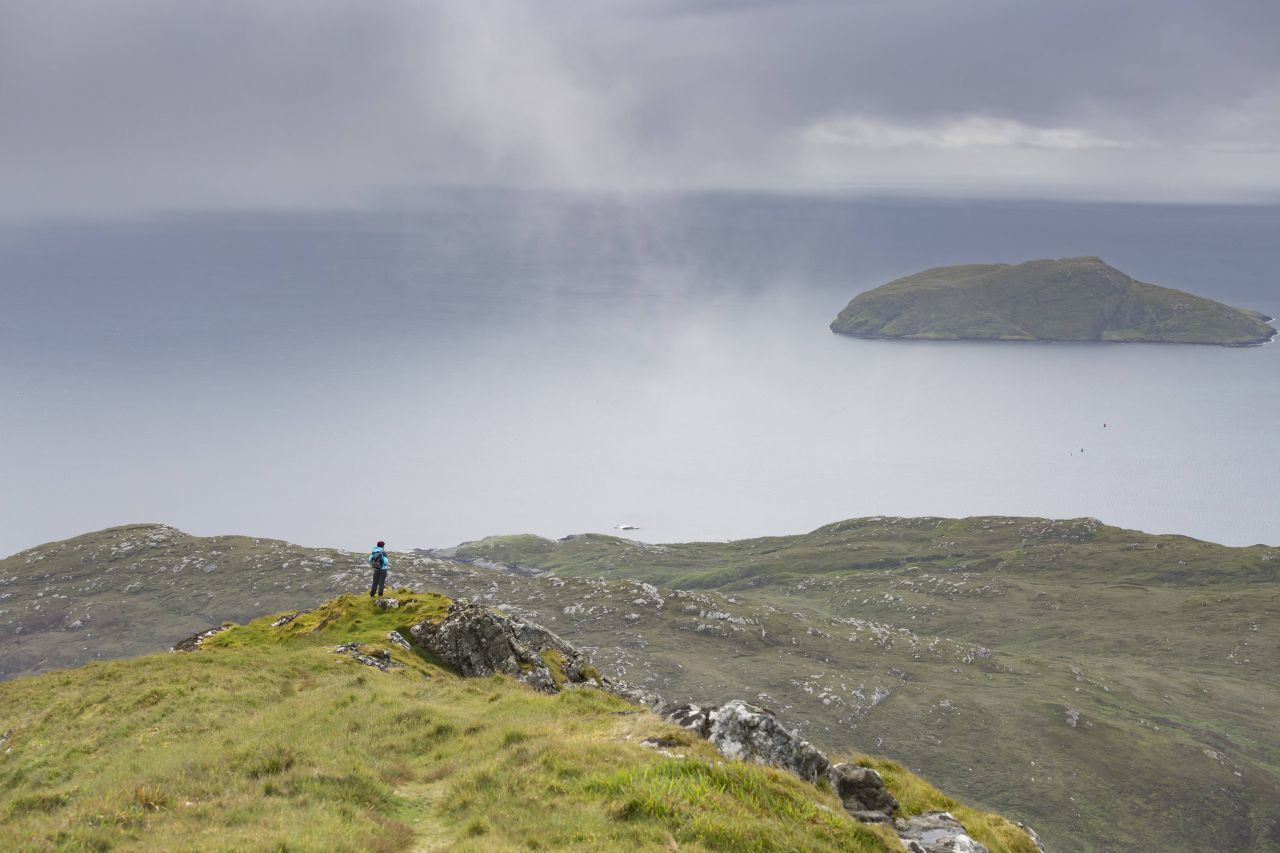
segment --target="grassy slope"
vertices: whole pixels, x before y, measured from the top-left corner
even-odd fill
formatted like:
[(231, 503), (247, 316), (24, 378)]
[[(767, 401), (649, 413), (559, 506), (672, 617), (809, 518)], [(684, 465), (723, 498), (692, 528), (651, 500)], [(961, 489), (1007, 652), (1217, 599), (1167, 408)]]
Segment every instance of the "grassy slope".
[(1267, 341), (1275, 332), (1257, 312), (1236, 309), (1188, 293), (1138, 282), (1095, 258), (1032, 261), (1017, 265), (971, 265), (936, 268), (902, 278), (856, 296), (831, 324), (834, 331), (857, 336), (899, 338), (1157, 342), (1250, 345)]
[[(1017, 518), (929, 519), (872, 518), (841, 522), (801, 536), (655, 546), (594, 534), (556, 543), (529, 537), (500, 537), (457, 548), (460, 555), (546, 568), (562, 578), (573, 575), (632, 577), (726, 596), (759, 622), (723, 639), (721, 666), (731, 667), (741, 654), (754, 667), (748, 683), (763, 684), (765, 671), (778, 671), (769, 690), (810, 689), (823, 704), (791, 712), (819, 724), (820, 737), (868, 739), (972, 798), (1027, 817), (1051, 843), (1077, 850), (1158, 844), (1169, 849), (1198, 849), (1205, 831), (1229, 849), (1280, 849), (1280, 620), (1280, 548), (1227, 548), (1179, 536), (1152, 536), (1082, 520), (1059, 522)], [(813, 613), (799, 633), (787, 616)], [(785, 653), (790, 642), (803, 643), (803, 661)], [(866, 698), (875, 689), (887, 697), (873, 706)], [(990, 650), (989, 658), (968, 659), (978, 648)]]
[[(405, 652), (385, 642), (386, 631), (443, 614), (446, 598), (400, 590), (406, 609), (380, 614), (364, 596), (342, 596), (278, 629), (267, 617), (217, 635), (195, 654), (161, 654), (8, 681), (0, 698), (0, 730), (9, 733), (0, 761), (0, 839), (4, 848), (363, 849), (589, 849), (892, 850), (901, 846), (885, 828), (859, 825), (843, 814), (829, 789), (813, 787), (777, 770), (720, 761), (709, 745), (613, 697), (589, 689), (542, 696), (506, 678), (463, 680), (422, 654)], [(1031, 851), (1029, 839), (1006, 820), (962, 807), (889, 761), (861, 758), (884, 768), (909, 813), (940, 805), (951, 807), (992, 850)], [(402, 669), (383, 673), (331, 652), (335, 643), (352, 641), (389, 650)], [(677, 740), (677, 758), (639, 747), (641, 738), (657, 735)]]

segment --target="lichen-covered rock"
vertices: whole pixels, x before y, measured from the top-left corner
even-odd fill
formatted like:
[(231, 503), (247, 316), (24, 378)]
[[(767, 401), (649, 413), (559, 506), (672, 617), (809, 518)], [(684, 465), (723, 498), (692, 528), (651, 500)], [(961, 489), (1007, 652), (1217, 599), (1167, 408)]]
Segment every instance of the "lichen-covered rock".
[(276, 628), (282, 627), (290, 623), (299, 617), (308, 613), (312, 612), (312, 610), (302, 610), (286, 614), (273, 621), (270, 626)]
[[(543, 692), (557, 692), (564, 681), (583, 682), (595, 674), (585, 659), (575, 648), (544, 627), (516, 617), (509, 617), (477, 604), (455, 601), (442, 622), (424, 621), (412, 627), (410, 633), (418, 644), (445, 660), (465, 676), (483, 676), (499, 673), (507, 674)], [(553, 673), (552, 662), (559, 671)]]
[(397, 631), (393, 630), (388, 633), (386, 638), (389, 642), (407, 652), (412, 652), (412, 645)]
[(769, 765), (785, 769), (810, 782), (815, 782), (828, 772), (830, 765), (828, 759), (812, 745), (781, 725), (769, 710), (738, 700), (734, 700), (721, 706), (707, 707), (685, 705), (667, 709), (665, 715), (667, 719), (706, 738), (727, 758)]
[(231, 625), (223, 625), (200, 632), (177, 643), (169, 650), (172, 652), (193, 652), (200, 649), (204, 641), (212, 637), (229, 629)]
[(909, 853), (988, 853), (988, 848), (969, 836), (961, 823), (948, 812), (928, 812), (909, 818), (895, 820), (895, 827)]
[(400, 664), (394, 662), (389, 651), (385, 649), (379, 649), (366, 653), (361, 644), (357, 642), (352, 642), (339, 645), (334, 649), (334, 653), (348, 655), (358, 662), (384, 671), (401, 668)]
[(401, 602), (397, 599), (393, 598), (379, 598), (374, 601), (376, 609), (384, 611), (397, 609), (401, 606)]
[(664, 701), (656, 692), (604, 676), (592, 666), (584, 654), (544, 626), (479, 605), (460, 600), (453, 602), (443, 622), (425, 621), (410, 628), (410, 634), (418, 644), (443, 659), (465, 676), (485, 676), (497, 673), (507, 674), (543, 692), (555, 693), (565, 686), (597, 687), (632, 702), (653, 708)]
[(852, 764), (842, 763), (829, 768), (828, 777), (837, 795), (848, 812), (860, 820), (878, 822), (891, 818), (899, 805), (897, 799), (885, 788), (883, 779), (877, 771)]

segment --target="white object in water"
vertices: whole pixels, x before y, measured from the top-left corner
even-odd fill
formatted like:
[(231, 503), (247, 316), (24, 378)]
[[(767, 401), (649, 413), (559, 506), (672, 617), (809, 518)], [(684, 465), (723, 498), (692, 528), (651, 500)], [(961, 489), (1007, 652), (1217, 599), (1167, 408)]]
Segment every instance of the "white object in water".
[(614, 529), (621, 530), (636, 530), (640, 529), (637, 526), (623, 523), (624, 524), (618, 524), (614, 526)]

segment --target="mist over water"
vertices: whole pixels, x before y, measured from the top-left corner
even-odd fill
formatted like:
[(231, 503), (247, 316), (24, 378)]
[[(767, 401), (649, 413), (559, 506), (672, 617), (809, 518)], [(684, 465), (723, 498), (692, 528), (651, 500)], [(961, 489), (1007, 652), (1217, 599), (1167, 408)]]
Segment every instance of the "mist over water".
[(119, 523), (161, 520), (197, 534), (240, 533), (354, 548), (385, 538), (393, 549), (519, 532), (558, 536), (630, 523), (646, 541), (716, 539), (799, 532), (842, 518), (875, 514), (1096, 516), (1109, 523), (1236, 544), (1280, 543), (1280, 501), (1274, 470), (1280, 444), (1280, 348), (883, 342), (833, 336), (825, 326), (854, 294), (898, 276), (941, 264), (1097, 255), (1137, 278), (1280, 315), (1280, 209), (853, 200), (727, 194), (633, 199), (524, 193), (438, 193), (395, 210), (322, 214), (208, 214), (6, 228), (0, 232), (0, 477), (6, 482), (0, 553)]

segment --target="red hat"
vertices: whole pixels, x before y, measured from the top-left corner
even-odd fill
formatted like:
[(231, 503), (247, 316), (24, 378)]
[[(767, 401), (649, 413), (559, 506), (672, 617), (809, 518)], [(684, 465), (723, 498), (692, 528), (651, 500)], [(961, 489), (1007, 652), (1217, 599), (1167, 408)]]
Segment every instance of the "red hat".
[(385, 542), (383, 541), (378, 541), (377, 543), (377, 547), (385, 547)]

